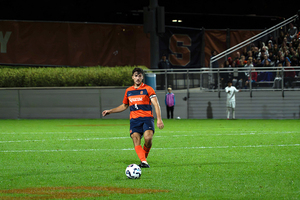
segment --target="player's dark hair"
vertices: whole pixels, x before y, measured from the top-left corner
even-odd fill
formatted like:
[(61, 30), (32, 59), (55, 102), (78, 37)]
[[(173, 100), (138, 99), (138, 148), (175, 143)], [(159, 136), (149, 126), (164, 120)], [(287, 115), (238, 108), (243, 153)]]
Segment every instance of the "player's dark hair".
[(139, 68), (134, 68), (132, 72), (132, 76), (136, 71), (139, 75), (140, 74), (144, 75), (144, 73), (143, 69)]

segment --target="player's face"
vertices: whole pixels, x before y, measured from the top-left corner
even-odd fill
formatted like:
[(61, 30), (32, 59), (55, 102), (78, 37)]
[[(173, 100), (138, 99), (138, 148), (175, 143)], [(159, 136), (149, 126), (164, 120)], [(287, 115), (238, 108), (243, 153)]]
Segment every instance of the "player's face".
[(143, 75), (142, 74), (138, 74), (138, 72), (135, 72), (132, 77), (133, 80), (135, 85), (138, 86), (142, 83), (143, 77)]
[(228, 86), (231, 87), (232, 85), (232, 83), (228, 83)]

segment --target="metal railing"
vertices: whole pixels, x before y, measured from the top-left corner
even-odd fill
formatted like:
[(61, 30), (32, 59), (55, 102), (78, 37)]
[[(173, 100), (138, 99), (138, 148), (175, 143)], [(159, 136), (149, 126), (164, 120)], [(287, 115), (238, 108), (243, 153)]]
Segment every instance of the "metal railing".
[[(241, 67), (237, 68), (203, 68), (199, 69), (195, 68), (185, 69), (153, 69), (145, 70), (145, 73), (155, 73), (156, 75), (157, 90), (165, 90), (167, 93), (167, 88), (171, 86), (173, 90), (186, 90), (188, 98), (191, 89), (199, 89), (199, 91), (217, 92), (219, 97), (224, 88), (227, 84), (226, 78), (222, 80), (222, 77), (227, 77), (232, 76), (233, 79), (239, 75), (233, 73), (245, 73), (249, 74), (249, 77), (245, 74), (244, 78), (242, 82), (242, 88), (238, 88), (249, 92), (250, 97), (252, 97), (252, 91), (281, 91), (283, 98), (285, 91), (300, 91), (300, 66), (292, 66), (293, 70), (298, 75), (295, 77), (293, 77), (292, 86), (286, 87), (285, 83), (287, 83), (285, 75), (285, 73), (290, 71), (291, 67), (254, 67), (258, 75), (265, 73), (270, 73), (273, 78), (267, 81), (262, 81), (258, 80), (254, 85), (250, 80), (249, 83), (249, 87), (245, 88), (245, 83), (248, 78), (251, 80), (252, 79), (250, 71), (252, 68)], [(217, 79), (214, 83), (211, 83), (209, 79), (209, 74), (214, 74)], [(281, 82), (279, 87), (273, 83), (277, 81)], [(280, 77), (277, 76), (280, 74)]]

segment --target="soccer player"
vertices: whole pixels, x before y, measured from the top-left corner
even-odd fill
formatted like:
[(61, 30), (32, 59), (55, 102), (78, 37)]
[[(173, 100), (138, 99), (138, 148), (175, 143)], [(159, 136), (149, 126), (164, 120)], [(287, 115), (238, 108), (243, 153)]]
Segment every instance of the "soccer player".
[(237, 90), (233, 85), (232, 87), (232, 82), (230, 81), (228, 81), (228, 85), (225, 89), (225, 91), (227, 94), (227, 104), (226, 102), (227, 110), (227, 117), (228, 121), (230, 117), (230, 112), (232, 109), (232, 118), (235, 119), (235, 104), (236, 106), (235, 99), (235, 94), (236, 92), (240, 92), (242, 90)]
[[(161, 111), (157, 96), (153, 88), (147, 85), (142, 82), (144, 71), (140, 68), (135, 68), (132, 72), (132, 78), (134, 82), (134, 85), (126, 89), (122, 104), (115, 108), (108, 110), (104, 110), (101, 115), (105, 116), (109, 114), (121, 112), (125, 110), (129, 107), (130, 109), (130, 135), (133, 141), (134, 146), (137, 154), (141, 162), (139, 165), (142, 168), (148, 168), (150, 167), (146, 159), (152, 146), (152, 139), (155, 131), (154, 126), (154, 118), (152, 112), (152, 106), (153, 104), (156, 113), (157, 119), (157, 127), (163, 130), (164, 126), (161, 116)], [(143, 136), (145, 141), (142, 149), (141, 142)]]

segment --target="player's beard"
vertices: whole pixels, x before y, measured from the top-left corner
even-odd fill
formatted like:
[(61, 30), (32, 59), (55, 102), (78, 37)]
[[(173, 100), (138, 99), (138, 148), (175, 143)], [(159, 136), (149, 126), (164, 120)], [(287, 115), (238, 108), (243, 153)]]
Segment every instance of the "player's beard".
[(139, 80), (135, 81), (135, 84), (138, 88), (142, 83), (142, 81), (137, 81)]

